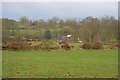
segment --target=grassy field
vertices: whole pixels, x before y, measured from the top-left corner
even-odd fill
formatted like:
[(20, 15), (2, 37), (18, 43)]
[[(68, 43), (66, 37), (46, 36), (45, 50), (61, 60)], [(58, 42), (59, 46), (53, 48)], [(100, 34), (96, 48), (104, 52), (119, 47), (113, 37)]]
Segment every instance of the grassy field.
[(9, 77), (16, 78), (26, 78), (24, 77), (31, 78), (66, 78), (82, 78), (86, 77), (90, 78), (97, 77), (102, 78), (106, 78), (117, 77), (118, 75), (118, 53), (117, 49), (114, 49), (110, 50), (78, 50), (60, 51), (3, 51), (2, 55), (3, 61), (2, 65), (3, 69), (3, 78), (11, 78)]

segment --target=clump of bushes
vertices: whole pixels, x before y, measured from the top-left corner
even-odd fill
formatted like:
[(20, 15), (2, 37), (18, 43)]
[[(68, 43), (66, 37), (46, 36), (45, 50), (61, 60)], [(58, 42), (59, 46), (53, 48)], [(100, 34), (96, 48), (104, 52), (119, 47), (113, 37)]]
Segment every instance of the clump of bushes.
[(110, 49), (119, 48), (120, 48), (120, 44), (117, 42), (110, 42), (109, 47)]
[(70, 50), (71, 48), (67, 43), (63, 43), (65, 44), (61, 45), (61, 48), (66, 50)]
[(84, 43), (81, 47), (81, 48), (86, 49), (92, 49), (92, 44), (88, 42)]
[(46, 51), (53, 50), (57, 50), (61, 48), (62, 49), (68, 50), (73, 49), (74, 49), (74, 46), (72, 45), (68, 45), (68, 43), (66, 42), (62, 43), (61, 45), (54, 42), (52, 41), (46, 40), (42, 42), (33, 46), (33, 49), (36, 50), (48, 50)]
[(59, 46), (52, 46), (48, 49), (53, 50), (59, 49)]
[(12, 47), (11, 43), (7, 43), (7, 44), (2, 45), (2, 50), (12, 50), (13, 45)]
[(55, 45), (53, 42), (47, 41), (43, 41), (42, 43), (34, 45), (33, 48), (33, 49), (38, 50), (49, 50), (47, 51), (51, 50), (54, 50), (59, 49), (59, 46)]
[(90, 43), (91, 42), (88, 42), (84, 43), (81, 47), (81, 48), (86, 49), (102, 49), (103, 47), (102, 43), (98, 42)]
[(98, 42), (94, 43), (93, 44), (92, 49), (102, 49), (103, 47), (102, 43)]
[(72, 45), (69, 47), (72, 49), (74, 49), (74, 46)]
[(33, 49), (37, 50), (41, 49), (42, 44), (37, 44), (33, 46)]
[(12, 42), (10, 43), (9, 43), (2, 45), (2, 50), (31, 50), (31, 46), (30, 45), (32, 44), (25, 42)]

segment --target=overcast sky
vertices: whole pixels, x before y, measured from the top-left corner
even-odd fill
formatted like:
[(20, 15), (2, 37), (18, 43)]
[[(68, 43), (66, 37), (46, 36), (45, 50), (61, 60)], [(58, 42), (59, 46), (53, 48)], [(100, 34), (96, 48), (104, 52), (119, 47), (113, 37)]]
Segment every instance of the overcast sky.
[(25, 16), (29, 17), (31, 19), (46, 19), (54, 17), (54, 16), (65, 19), (68, 18), (84, 18), (88, 16), (99, 17), (107, 15), (110, 16), (114, 16), (116, 19), (118, 16), (118, 2), (71, 2), (73, 3), (69, 2), (3, 2), (2, 5), (2, 17), (3, 17), (11, 19), (18, 20), (20, 17)]

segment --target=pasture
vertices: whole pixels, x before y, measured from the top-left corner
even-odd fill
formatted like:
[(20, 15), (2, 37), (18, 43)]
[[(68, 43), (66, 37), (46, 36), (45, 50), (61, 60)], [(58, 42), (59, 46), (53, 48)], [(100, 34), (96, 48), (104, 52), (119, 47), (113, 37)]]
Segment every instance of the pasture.
[(65, 51), (61, 50), (53, 51), (33, 51), (35, 50), (29, 51), (9, 51), (7, 50), (2, 52), (2, 67), (3, 71), (2, 74), (3, 78), (86, 78), (84, 77), (91, 78), (97, 77), (100, 78), (110, 78), (114, 77), (114, 78), (118, 76), (118, 50), (116, 49), (113, 49), (109, 50), (71, 50)]

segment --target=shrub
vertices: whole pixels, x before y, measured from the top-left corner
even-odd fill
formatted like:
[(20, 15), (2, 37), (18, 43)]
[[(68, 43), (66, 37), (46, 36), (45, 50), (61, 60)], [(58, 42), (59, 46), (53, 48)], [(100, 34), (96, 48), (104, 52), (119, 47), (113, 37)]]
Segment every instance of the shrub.
[(72, 49), (74, 49), (74, 46), (72, 45), (69, 47)]
[(102, 43), (98, 42), (94, 43), (93, 42), (92, 49), (99, 49), (103, 48), (103, 47)]
[(61, 48), (67, 50), (71, 49), (71, 47), (66, 43), (62, 45), (61, 44)]
[(30, 50), (31, 48), (30, 44), (26, 42), (11, 42), (13, 43), (9, 43), (2, 46), (2, 50)]
[(33, 49), (38, 50), (48, 50), (46, 51), (50, 50), (54, 50), (59, 49), (59, 46), (58, 46), (54, 44), (52, 43), (54, 42), (46, 41), (44, 42), (43, 42), (39, 44), (34, 45), (33, 48)]
[(59, 46), (52, 46), (48, 49), (53, 50), (59, 49)]
[(110, 42), (109, 47), (111, 49), (117, 48), (118, 47), (119, 49), (119, 43), (115, 42)]
[(33, 46), (33, 49), (37, 50), (41, 49), (42, 44), (37, 44)]
[(85, 42), (87, 43), (84, 43), (81, 47), (81, 48), (86, 49), (91, 49), (92, 47), (91, 43)]
[(103, 48), (103, 47), (102, 43), (98, 42), (91, 43), (88, 42), (84, 43), (81, 47), (81, 48), (86, 49), (99, 49)]
[(10, 43), (2, 45), (2, 50), (11, 50), (12, 49), (12, 45)]

